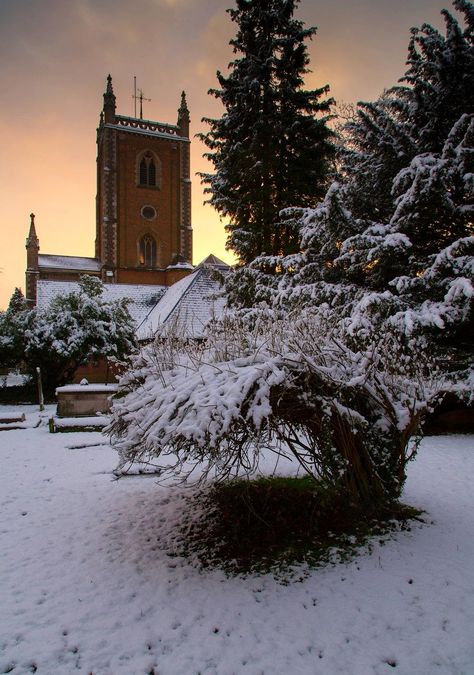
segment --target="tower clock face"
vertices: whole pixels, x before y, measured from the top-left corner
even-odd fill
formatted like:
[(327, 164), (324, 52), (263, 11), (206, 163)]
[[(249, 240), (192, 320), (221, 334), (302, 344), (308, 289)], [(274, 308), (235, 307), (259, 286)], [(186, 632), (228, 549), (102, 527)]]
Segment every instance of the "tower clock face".
[(150, 205), (143, 205), (141, 209), (141, 215), (144, 219), (148, 220), (152, 220), (156, 218), (157, 214), (155, 207), (154, 207)]

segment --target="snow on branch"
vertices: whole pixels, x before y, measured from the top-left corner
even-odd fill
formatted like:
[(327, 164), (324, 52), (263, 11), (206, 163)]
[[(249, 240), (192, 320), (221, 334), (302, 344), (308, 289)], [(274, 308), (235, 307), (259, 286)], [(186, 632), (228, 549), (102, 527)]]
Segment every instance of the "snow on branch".
[(404, 467), (413, 452), (410, 442), (433, 395), (433, 387), (408, 349), (393, 335), (380, 336), (356, 350), (347, 337), (317, 312), (308, 311), (277, 315), (263, 311), (257, 321), (254, 313), (250, 321), (237, 314), (227, 316), (210, 331), (207, 344), (199, 350), (183, 348), (172, 364), (161, 356), (162, 342), (158, 341), (136, 360), (135, 372), (139, 374), (133, 387), (130, 375), (125, 377), (112, 411), (112, 422), (107, 430), (120, 456), (119, 471), (134, 461), (157, 463), (164, 475), (177, 475), (185, 481), (198, 466), (200, 479), (210, 475), (218, 479), (255, 472), (263, 449), (294, 459), (312, 476), (342, 483), (357, 490), (360, 499), (375, 491), (380, 496), (394, 495), (401, 489)]

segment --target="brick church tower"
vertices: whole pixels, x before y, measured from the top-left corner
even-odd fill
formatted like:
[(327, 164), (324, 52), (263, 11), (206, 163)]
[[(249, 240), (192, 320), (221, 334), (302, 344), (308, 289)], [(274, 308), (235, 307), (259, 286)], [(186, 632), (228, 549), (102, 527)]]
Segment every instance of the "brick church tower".
[[(124, 298), (132, 295), (132, 286), (136, 289), (144, 284), (159, 287), (170, 286), (192, 272), (192, 246), (189, 112), (183, 91), (175, 125), (137, 118), (116, 115), (116, 99), (109, 74), (97, 136), (97, 181), (95, 258), (70, 255), (41, 254), (34, 215), (30, 216), (30, 226), (27, 241), (26, 298), (30, 306), (37, 305), (39, 294), (46, 299), (54, 294), (50, 282), (77, 282), (82, 274), (98, 276), (106, 283), (124, 285), (121, 292)], [(57, 291), (64, 291), (64, 287), (57, 286)]]
[(97, 177), (95, 258), (99, 261), (103, 280), (110, 283), (170, 285), (190, 272), (192, 259), (191, 193), (190, 165), (189, 113), (183, 91), (176, 125), (169, 124), (116, 114), (116, 98), (113, 91), (112, 79), (109, 74), (97, 136)]

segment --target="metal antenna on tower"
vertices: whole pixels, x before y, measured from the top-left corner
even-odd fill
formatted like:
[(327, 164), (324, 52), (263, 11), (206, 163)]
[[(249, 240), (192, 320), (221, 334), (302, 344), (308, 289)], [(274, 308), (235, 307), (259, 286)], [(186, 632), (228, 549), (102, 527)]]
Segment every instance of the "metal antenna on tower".
[(132, 97), (134, 100), (134, 118), (136, 118), (136, 102), (137, 98), (136, 93), (137, 92), (136, 85), (136, 76), (134, 76), (134, 92), (132, 96)]
[(133, 96), (134, 100), (134, 113), (135, 119), (137, 116), (137, 109), (136, 111), (137, 100), (141, 101), (140, 102), (140, 119), (143, 119), (143, 101), (148, 101), (149, 103), (152, 99), (145, 97), (141, 88), (138, 89), (138, 96), (137, 93), (136, 80), (136, 76), (134, 76), (134, 92)]

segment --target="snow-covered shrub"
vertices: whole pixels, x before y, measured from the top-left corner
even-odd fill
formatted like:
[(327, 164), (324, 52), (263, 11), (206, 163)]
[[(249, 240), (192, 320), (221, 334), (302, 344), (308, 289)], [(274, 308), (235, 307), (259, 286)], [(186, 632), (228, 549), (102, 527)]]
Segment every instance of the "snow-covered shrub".
[(78, 291), (56, 296), (45, 309), (26, 310), (17, 314), (17, 324), (21, 340), (22, 356), (29, 373), (34, 376), (37, 366), (41, 369), (44, 387), (49, 393), (54, 392), (55, 387), (71, 381), (78, 367), (101, 357), (121, 359), (129, 354), (135, 347), (135, 327), (127, 308), (128, 300), (108, 301), (102, 297), (103, 285), (99, 279), (87, 276), (81, 277)]
[(197, 477), (210, 477), (220, 480), (257, 471), (262, 450), (293, 459), (315, 480), (322, 479), (348, 492), (352, 498), (374, 504), (398, 498), (403, 487), (406, 464), (416, 450), (416, 440), (412, 443), (435, 390), (427, 367), (424, 373), (413, 344), (404, 344), (393, 334), (380, 335), (358, 345), (334, 324), (333, 316), (322, 308), (318, 311), (306, 310), (287, 314), (268, 311), (230, 314), (212, 328), (206, 344), (175, 352), (170, 364), (168, 345), (161, 340), (143, 350), (131, 370), (120, 382), (121, 396), (114, 403), (109, 433), (120, 456), (120, 470), (135, 461), (154, 463), (163, 471), (187, 478), (195, 471)]
[(27, 308), (25, 299), (20, 289), (16, 288), (10, 300), (7, 310), (0, 312), (0, 368), (11, 368), (19, 366), (23, 358), (22, 341), (22, 318)]

